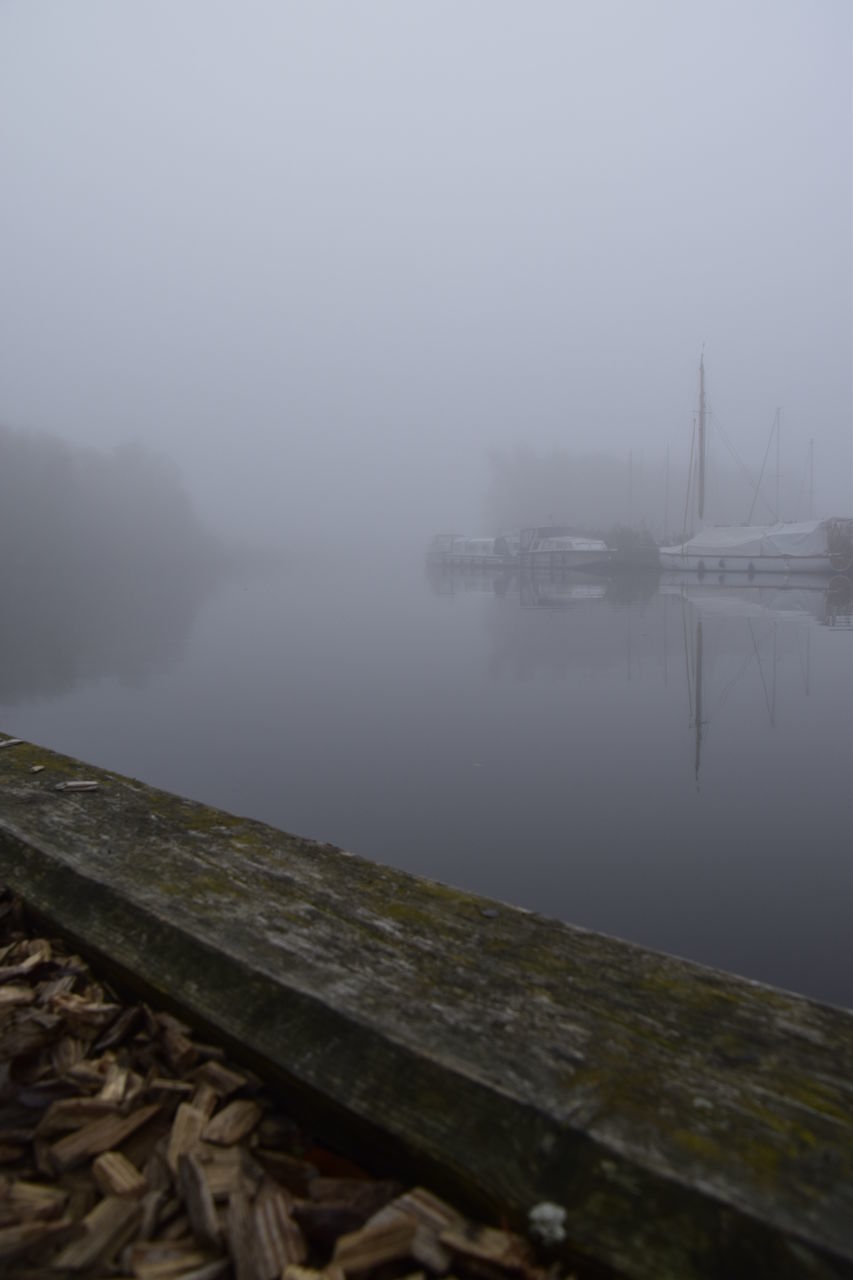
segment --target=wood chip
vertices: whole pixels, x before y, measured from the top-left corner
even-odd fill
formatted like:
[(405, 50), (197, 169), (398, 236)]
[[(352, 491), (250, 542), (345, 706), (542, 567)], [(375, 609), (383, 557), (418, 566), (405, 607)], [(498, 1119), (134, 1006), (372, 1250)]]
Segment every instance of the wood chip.
[(55, 784), (54, 789), (59, 792), (89, 792), (97, 790), (100, 784), (95, 780), (74, 780), (72, 781), (66, 781)]
[(0, 750), (13, 747), (22, 744), (23, 740), (19, 738), (11, 737), (0, 740)]
[(177, 1108), (167, 1148), (166, 1159), (173, 1176), (177, 1176), (179, 1160), (182, 1155), (191, 1153), (197, 1146), (207, 1123), (206, 1116), (188, 1103), (182, 1102)]
[(51, 1008), (53, 1012), (58, 1012), (53, 1006), (54, 998), (71, 992), (77, 980), (76, 975), (72, 974), (64, 974), (60, 971), (57, 977), (52, 980), (38, 983), (37, 996), (39, 1005)]
[(222, 1280), (231, 1273), (231, 1264), (228, 1258), (224, 1257), (181, 1274), (181, 1280)]
[(371, 1218), (370, 1225), (392, 1220), (401, 1213), (413, 1218), (423, 1225), (438, 1233), (448, 1229), (465, 1227), (467, 1221), (463, 1215), (447, 1203), (422, 1187), (416, 1187), (404, 1194), (398, 1196)]
[(305, 1266), (293, 1265), (286, 1267), (282, 1275), (282, 1280), (344, 1280), (344, 1273), (340, 1267), (332, 1263), (322, 1270), (316, 1270)]
[(150, 1096), (165, 1099), (171, 1097), (189, 1101), (195, 1092), (196, 1088), (191, 1082), (184, 1080), (177, 1080), (166, 1077), (157, 1076), (152, 1078), (146, 1086), (146, 1093)]
[(261, 1280), (275, 1280), (287, 1265), (304, 1263), (308, 1255), (307, 1243), (300, 1229), (290, 1214), (290, 1197), (267, 1181), (257, 1196), (253, 1210), (253, 1223), (258, 1275)]
[(466, 1260), (488, 1263), (509, 1272), (526, 1272), (533, 1260), (532, 1251), (522, 1238), (506, 1231), (474, 1223), (468, 1223), (463, 1227), (451, 1227), (441, 1233), (440, 1240), (452, 1253)]
[(137, 1235), (138, 1240), (145, 1241), (153, 1239), (156, 1233), (163, 1209), (169, 1198), (168, 1187), (163, 1187), (150, 1190), (142, 1199), (142, 1205), (143, 1211)]
[(399, 1197), (387, 1205), (374, 1215), (366, 1225), (369, 1230), (403, 1221), (416, 1224), (409, 1255), (413, 1261), (434, 1274), (443, 1275), (450, 1269), (451, 1255), (447, 1248), (440, 1242), (439, 1233), (450, 1224), (462, 1230), (468, 1224), (454, 1210), (420, 1187), (413, 1192)]
[(109, 1116), (98, 1119), (61, 1139), (51, 1147), (52, 1158), (60, 1171), (72, 1168), (89, 1157), (100, 1154), (120, 1145), (129, 1136), (159, 1112), (159, 1106), (153, 1104), (141, 1108), (127, 1117)]
[(192, 1042), (182, 1031), (171, 1025), (167, 1024), (162, 1029), (160, 1035), (160, 1042), (167, 1061), (176, 1072), (184, 1072), (197, 1061), (197, 1052)]
[(82, 1057), (68, 1068), (66, 1074), (68, 1078), (79, 1086), (82, 1090), (94, 1093), (99, 1092), (103, 1085), (104, 1077), (99, 1060), (93, 1060), (86, 1057)]
[(222, 1145), (233, 1145), (248, 1135), (257, 1124), (262, 1114), (261, 1109), (256, 1103), (250, 1100), (235, 1100), (228, 1104), (208, 1122), (203, 1134), (206, 1141)]
[(32, 987), (10, 984), (0, 986), (0, 1018), (2, 1018), (5, 1012), (10, 1009), (31, 1003), (34, 997), (34, 993)]
[(5, 1215), (13, 1215), (21, 1221), (32, 1221), (56, 1218), (62, 1214), (68, 1202), (68, 1193), (61, 1188), (22, 1180), (18, 1180), (9, 1185), (0, 1199), (0, 1207)]
[(207, 1264), (183, 1275), (180, 1280), (221, 1280), (231, 1274), (231, 1267), (230, 1260), (227, 1257)]
[(200, 1249), (191, 1242), (145, 1242), (132, 1245), (126, 1252), (127, 1263), (137, 1280), (170, 1280), (177, 1277), (186, 1277), (212, 1265), (222, 1267), (223, 1261), (227, 1269), (227, 1260), (211, 1260), (210, 1254)]
[(340, 1238), (335, 1246), (333, 1261), (348, 1275), (356, 1274), (391, 1262), (395, 1262), (409, 1257), (418, 1224), (413, 1219), (401, 1217), (397, 1220), (376, 1226), (368, 1226)]
[(215, 1247), (221, 1238), (221, 1234), (212, 1194), (208, 1184), (204, 1168), (192, 1154), (183, 1154), (179, 1157), (178, 1168), (178, 1192), (185, 1206), (193, 1233), (202, 1245)]
[(92, 1171), (97, 1184), (104, 1195), (123, 1197), (134, 1199), (143, 1196), (148, 1188), (146, 1180), (139, 1171), (121, 1152), (110, 1151), (102, 1154), (93, 1162)]
[(111, 1063), (105, 1082), (101, 1090), (96, 1096), (96, 1101), (112, 1104), (120, 1104), (124, 1099), (130, 1076), (130, 1068), (121, 1066), (117, 1063)]
[(0, 1039), (0, 1063), (9, 1062), (17, 1058), (27, 1058), (38, 1053), (52, 1043), (60, 1032), (61, 1019), (57, 1018), (51, 1023), (45, 1023), (29, 1009), (18, 1009), (13, 1011), (4, 1026), (3, 1035)]
[(197, 1087), (190, 1100), (191, 1104), (198, 1110), (202, 1111), (209, 1119), (213, 1114), (218, 1104), (220, 1096), (211, 1084), (202, 1081)]
[(260, 1175), (256, 1172), (254, 1164), (242, 1147), (218, 1148), (216, 1158), (210, 1158), (209, 1153), (200, 1146), (199, 1157), (204, 1166), (207, 1184), (215, 1201), (227, 1201), (237, 1191), (254, 1194)]
[(93, 1047), (94, 1052), (98, 1053), (116, 1047), (124, 1041), (140, 1022), (142, 1017), (142, 1011), (141, 1006), (137, 1005), (123, 1010), (102, 1033)]
[(84, 1233), (65, 1247), (53, 1261), (52, 1269), (83, 1270), (99, 1262), (108, 1261), (135, 1232), (141, 1220), (142, 1214), (142, 1205), (119, 1197), (106, 1197), (83, 1220)]
[(246, 1077), (213, 1060), (209, 1060), (200, 1066), (196, 1074), (197, 1081), (207, 1083), (213, 1087), (220, 1097), (224, 1098), (237, 1091), (246, 1085), (247, 1081)]
[(44, 1221), (28, 1222), (0, 1229), (0, 1262), (7, 1263), (23, 1257), (48, 1243), (54, 1244), (77, 1230), (72, 1218), (68, 1217), (53, 1221)]
[(235, 1280), (256, 1280), (257, 1273), (253, 1235), (253, 1224), (248, 1198), (239, 1191), (230, 1197), (226, 1217), (226, 1233), (229, 1253), (234, 1266)]
[(65, 994), (57, 995), (52, 1002), (52, 1010), (65, 1018), (68, 1030), (73, 1033), (88, 1034), (103, 1027), (114, 1020), (120, 1009), (118, 1004), (88, 999), (83, 996), (70, 992)]
[(65, 1034), (51, 1049), (51, 1061), (54, 1071), (60, 1076), (66, 1073), (83, 1059), (85, 1051), (82, 1041), (77, 1038)]
[(77, 1130), (89, 1122), (108, 1116), (115, 1116), (119, 1111), (115, 1103), (106, 1102), (96, 1097), (77, 1096), (58, 1100), (50, 1104), (39, 1121), (36, 1131), (42, 1138)]
[(18, 961), (0, 968), (0, 983), (5, 983), (27, 975), (31, 973), (40, 966), (50, 963), (52, 954), (50, 944), (45, 941), (40, 943), (37, 949), (28, 952)]

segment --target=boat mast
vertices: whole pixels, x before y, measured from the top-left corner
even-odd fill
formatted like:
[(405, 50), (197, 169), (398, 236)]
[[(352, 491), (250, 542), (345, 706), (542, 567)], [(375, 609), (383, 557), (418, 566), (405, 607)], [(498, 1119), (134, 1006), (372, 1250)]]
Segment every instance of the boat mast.
[(780, 505), (781, 465), (781, 448), (780, 444), (781, 426), (781, 408), (777, 406), (775, 423), (776, 429), (776, 521), (781, 522)]
[(699, 388), (698, 437), (698, 515), (701, 520), (704, 513), (705, 485), (706, 426), (706, 414), (704, 368), (704, 346), (700, 358), (699, 377), (700, 375)]

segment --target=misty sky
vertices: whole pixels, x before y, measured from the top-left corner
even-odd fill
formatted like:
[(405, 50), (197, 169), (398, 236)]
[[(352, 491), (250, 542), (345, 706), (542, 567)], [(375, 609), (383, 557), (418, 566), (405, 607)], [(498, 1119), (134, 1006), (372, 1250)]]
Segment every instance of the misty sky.
[(5, 0), (0, 6), (0, 421), (102, 446), (140, 438), (177, 459), (201, 511), (225, 527), (285, 537), (307, 529), (476, 529), (491, 446), (607, 450), (658, 465), (667, 445), (687, 455), (700, 349), (705, 342), (709, 404), (746, 462), (757, 472), (777, 405), (789, 468), (800, 468), (812, 436), (821, 514), (853, 511), (853, 94), (850, 0), (313, 0), (309, 3), (200, 0)]

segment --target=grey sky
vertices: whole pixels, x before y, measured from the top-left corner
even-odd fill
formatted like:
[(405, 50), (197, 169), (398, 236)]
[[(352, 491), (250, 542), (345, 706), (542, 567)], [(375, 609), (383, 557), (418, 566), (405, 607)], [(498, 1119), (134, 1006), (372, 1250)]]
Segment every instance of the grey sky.
[(104, 446), (137, 437), (169, 452), (182, 465), (201, 509), (229, 527), (285, 533), (334, 516), (372, 530), (406, 518), (418, 528), (476, 526), (490, 445), (604, 449), (658, 464), (667, 446), (687, 454), (700, 348), (705, 343), (710, 406), (756, 472), (778, 404), (789, 466), (797, 468), (814, 436), (819, 499), (836, 513), (853, 508), (853, 260), (853, 118), (849, 0), (384, 0), (224, 3), (213, 0), (4, 0), (0, 15), (0, 420)]

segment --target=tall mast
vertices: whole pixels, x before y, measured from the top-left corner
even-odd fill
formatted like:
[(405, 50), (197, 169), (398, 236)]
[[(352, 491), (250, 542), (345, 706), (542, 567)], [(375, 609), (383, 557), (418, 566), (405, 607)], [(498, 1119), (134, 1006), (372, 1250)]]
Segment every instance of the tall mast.
[(706, 423), (705, 425), (706, 413), (704, 368), (704, 347), (700, 358), (699, 379), (698, 442), (698, 516), (702, 519), (704, 512), (705, 486)]
[(777, 406), (775, 426), (776, 424), (776, 518), (777, 522), (781, 521), (780, 504), (781, 462), (781, 448), (780, 444), (781, 424), (781, 408)]

